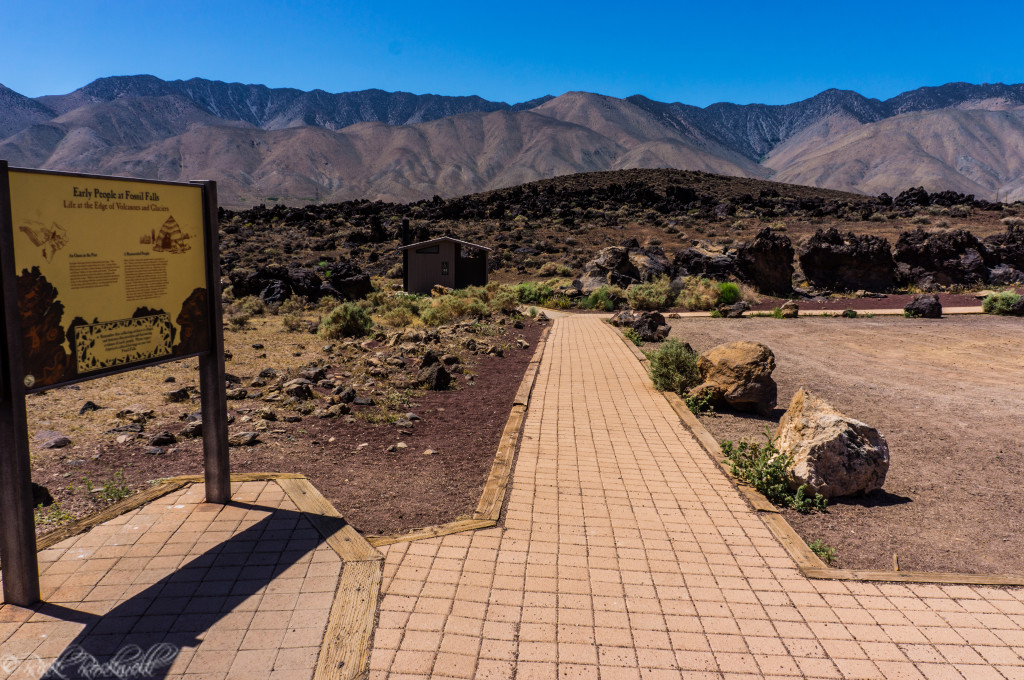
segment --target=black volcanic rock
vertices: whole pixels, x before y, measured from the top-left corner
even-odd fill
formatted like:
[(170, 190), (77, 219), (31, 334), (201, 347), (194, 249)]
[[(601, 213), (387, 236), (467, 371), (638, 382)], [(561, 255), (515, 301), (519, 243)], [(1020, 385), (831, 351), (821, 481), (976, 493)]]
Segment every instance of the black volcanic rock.
[(740, 278), (751, 283), (761, 292), (768, 295), (785, 296), (792, 292), (794, 249), (789, 238), (777, 233), (773, 233), (770, 227), (765, 227), (756, 235), (754, 239), (738, 248), (736, 259), (736, 265)]
[(851, 232), (844, 235), (834, 228), (819, 230), (800, 246), (799, 261), (806, 278), (814, 287), (832, 290), (862, 290), (882, 292), (892, 289), (895, 284), (895, 264), (889, 243), (886, 239), (870, 235), (856, 235)]
[(1007, 229), (1006, 233), (989, 236), (984, 241), (986, 263), (991, 267), (1002, 265), (1013, 268), (1024, 272), (1024, 226), (1010, 225)]
[(736, 256), (734, 252), (715, 253), (696, 248), (689, 248), (675, 253), (673, 260), (673, 266), (676, 276), (704, 276), (717, 279), (723, 279), (737, 275), (737, 269)]
[(898, 267), (899, 278), (906, 282), (927, 286), (974, 285), (986, 283), (988, 279), (988, 270), (985, 264), (985, 247), (974, 235), (962, 228), (945, 232), (929, 233), (918, 227), (915, 231), (902, 233), (895, 246), (893, 255)]

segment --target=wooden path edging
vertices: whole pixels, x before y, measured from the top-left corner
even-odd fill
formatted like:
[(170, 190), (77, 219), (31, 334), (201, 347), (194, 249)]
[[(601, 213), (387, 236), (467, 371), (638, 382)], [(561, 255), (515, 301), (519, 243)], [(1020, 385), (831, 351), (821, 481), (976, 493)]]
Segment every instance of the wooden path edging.
[(368, 536), (367, 540), (372, 546), (379, 547), (402, 542), (410, 542), (496, 526), (500, 518), (525, 417), (543, 353), (551, 326), (549, 325), (542, 332), (514, 399), (511, 411), (502, 434), (493, 464), (476, 509), (472, 518), (421, 528), (402, 534), (378, 536)]
[[(816, 579), (885, 582), (929, 583), (947, 585), (1024, 586), (1024, 575), (1008, 574), (989, 575), (948, 572), (892, 571), (841, 569), (829, 567), (812, 551), (804, 540), (792, 527), (778, 509), (760, 492), (736, 478), (721, 457), (719, 443), (689, 409), (678, 394), (671, 392), (661, 392), (671, 407), (690, 430), (707, 454), (711, 457), (758, 514), (793, 559), (801, 573), (806, 577)], [(645, 368), (649, 368), (649, 361), (642, 351), (614, 327), (610, 327), (621, 339)]]

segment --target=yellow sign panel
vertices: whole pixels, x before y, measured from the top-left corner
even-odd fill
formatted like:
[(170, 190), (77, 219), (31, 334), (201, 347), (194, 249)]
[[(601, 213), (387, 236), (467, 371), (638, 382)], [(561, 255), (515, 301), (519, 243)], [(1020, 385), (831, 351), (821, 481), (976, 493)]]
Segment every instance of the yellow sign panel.
[(146, 362), (197, 353), (209, 349), (202, 187), (21, 171), (11, 169), (9, 178), (18, 300), (24, 340), (25, 387), (35, 389)]

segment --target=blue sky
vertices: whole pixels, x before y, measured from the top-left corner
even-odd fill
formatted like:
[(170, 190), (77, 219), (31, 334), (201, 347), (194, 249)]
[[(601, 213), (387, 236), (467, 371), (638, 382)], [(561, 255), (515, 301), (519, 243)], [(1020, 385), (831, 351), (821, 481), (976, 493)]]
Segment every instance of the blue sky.
[(148, 73), (166, 79), (195, 77), (335, 92), (372, 88), (452, 95), (474, 94), (510, 103), (571, 90), (585, 90), (621, 97), (633, 94), (703, 106), (718, 101), (779, 104), (800, 100), (834, 86), (883, 99), (916, 87), (954, 81), (1024, 83), (1024, 63), (1015, 35), (1024, 23), (1024, 3), (1001, 1), (906, 3), (755, 2), (486, 2), (321, 2), (283, 1), (65, 2), (0, 0), (0, 42), (6, 50), (0, 65), (0, 83), (29, 96), (66, 93), (102, 76)]

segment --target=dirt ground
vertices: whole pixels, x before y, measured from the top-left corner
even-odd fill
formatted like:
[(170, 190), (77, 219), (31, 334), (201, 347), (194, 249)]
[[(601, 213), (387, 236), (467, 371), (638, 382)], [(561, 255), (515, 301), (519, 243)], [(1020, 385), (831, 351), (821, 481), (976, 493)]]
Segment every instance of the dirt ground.
[(936, 320), (914, 320), (901, 317), (776, 319), (772, 318), (728, 319), (695, 318), (671, 320), (672, 336), (687, 341), (700, 353), (720, 343), (743, 340), (762, 342), (774, 350), (777, 366), (774, 376), (779, 386), (779, 406), (769, 419), (749, 414), (721, 413), (716, 417), (701, 416), (701, 421), (717, 439), (760, 438), (766, 425), (774, 428), (796, 390), (804, 386), (830, 402), (842, 412), (878, 428), (890, 444), (891, 462), (884, 489), (859, 498), (834, 499), (825, 513), (803, 515), (787, 510), (787, 519), (807, 542), (819, 539), (836, 549), (837, 567), (891, 570), (896, 552), (902, 570), (950, 571), (974, 573), (1024, 573), (1020, 558), (1024, 550), (1024, 430), (1022, 386), (1024, 382), (1024, 319), (964, 314)]
[[(225, 332), (225, 349), (232, 355), (225, 368), (249, 391), (246, 399), (228, 400), (229, 432), (258, 431), (257, 444), (230, 448), (232, 472), (296, 472), (305, 474), (355, 528), (367, 534), (389, 534), (450, 521), (470, 515), (477, 505), (514, 398), (544, 326), (526, 319), (522, 329), (494, 324), (483, 325), (473, 338), (504, 348), (503, 357), (460, 350), (461, 363), (450, 390), (396, 389), (360, 371), (372, 355), (404, 356), (406, 368), (390, 370), (395, 383), (415, 376), (422, 347), (410, 352), (373, 343), (324, 353), (324, 341), (306, 332), (283, 332), (280, 317), (254, 318), (248, 329)], [(187, 416), (200, 410), (197, 395), (183, 403), (168, 403), (165, 394), (183, 387), (198, 387), (197, 359), (189, 359), (85, 382), (29, 396), (27, 404), (33, 482), (46, 486), (57, 503), (37, 511), (37, 531), (42, 533), (74, 518), (89, 514), (156, 479), (185, 474), (202, 474), (202, 439), (180, 436)], [(270, 387), (252, 387), (252, 380), (266, 367), (288, 376), (317, 361), (324, 363), (328, 378), (374, 400), (374, 405), (352, 405), (351, 417), (322, 418), (260, 399)], [(116, 414), (125, 409), (154, 412), (137, 433), (112, 431), (132, 423)], [(42, 444), (60, 433), (72, 441), (64, 448), (46, 449)], [(153, 447), (152, 438), (164, 430), (176, 436), (176, 443)], [(317, 386), (312, 404), (328, 407), (331, 391)], [(277, 418), (268, 422), (256, 417), (257, 409), (271, 408)], [(420, 417), (410, 425), (394, 418), (408, 413)], [(87, 400), (96, 403), (100, 410), (78, 413)], [(524, 349), (515, 341), (521, 337), (530, 345)], [(387, 451), (401, 441), (407, 446)]]

